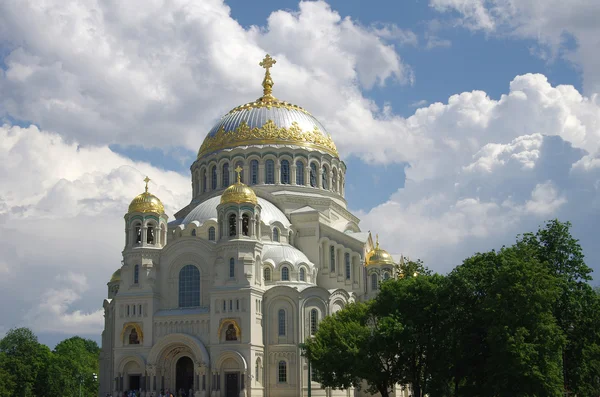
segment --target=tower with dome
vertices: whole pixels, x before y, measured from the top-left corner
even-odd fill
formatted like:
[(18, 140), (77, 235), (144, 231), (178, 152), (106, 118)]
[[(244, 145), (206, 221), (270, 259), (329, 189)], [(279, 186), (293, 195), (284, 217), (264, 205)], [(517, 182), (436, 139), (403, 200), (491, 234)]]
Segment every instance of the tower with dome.
[[(108, 282), (108, 297), (104, 301), (105, 321), (100, 359), (100, 397), (121, 395), (128, 390), (140, 390), (142, 396), (158, 396), (161, 391), (189, 397), (278, 397), (307, 395), (309, 384), (308, 365), (298, 346), (317, 331), (320, 320), (351, 302), (370, 299), (376, 294), (381, 280), (393, 276), (395, 269), (393, 258), (373, 240), (371, 234), (360, 230), (358, 218), (348, 211), (345, 196), (345, 166), (331, 137), (321, 123), (303, 108), (275, 98), (272, 93), (273, 80), (269, 71), (276, 61), (267, 55), (259, 65), (264, 66), (263, 96), (253, 102), (236, 107), (220, 119), (207, 135), (191, 168), (192, 200), (169, 220), (161, 200), (149, 191), (147, 177), (145, 191), (133, 199), (125, 217), (125, 244), (122, 263)], [(317, 382), (311, 381), (312, 396), (345, 396), (366, 395), (363, 391), (323, 389)], [(404, 395), (399, 387), (395, 395)]]

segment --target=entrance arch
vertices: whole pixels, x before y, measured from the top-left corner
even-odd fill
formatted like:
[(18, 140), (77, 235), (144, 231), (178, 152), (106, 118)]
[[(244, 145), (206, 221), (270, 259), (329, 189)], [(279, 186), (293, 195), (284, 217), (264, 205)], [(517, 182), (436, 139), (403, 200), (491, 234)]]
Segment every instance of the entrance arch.
[(187, 356), (183, 356), (177, 360), (176, 365), (176, 389), (178, 395), (184, 395), (190, 397), (189, 391), (193, 389), (194, 385), (194, 366), (193, 362), (191, 358)]

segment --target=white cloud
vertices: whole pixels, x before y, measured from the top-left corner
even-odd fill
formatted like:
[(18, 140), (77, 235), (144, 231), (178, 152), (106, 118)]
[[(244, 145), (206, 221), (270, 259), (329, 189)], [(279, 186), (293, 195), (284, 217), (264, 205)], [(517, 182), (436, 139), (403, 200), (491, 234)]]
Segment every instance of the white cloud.
[(120, 267), (123, 238), (123, 215), (133, 197), (143, 191), (143, 176), (148, 175), (154, 180), (150, 184), (150, 190), (163, 200), (169, 215), (189, 203), (189, 178), (174, 172), (167, 172), (142, 162), (135, 162), (114, 153), (106, 147), (81, 147), (75, 142), (69, 144), (56, 134), (40, 131), (35, 127), (23, 128), (4, 125), (0, 130), (0, 178), (3, 182), (0, 191), (0, 256), (2, 260), (0, 287), (4, 295), (0, 312), (5, 328), (26, 325), (37, 330), (68, 333), (97, 334), (101, 328), (102, 313), (98, 311), (105, 294), (105, 285), (113, 271)]
[(553, 0), (430, 0), (430, 5), (435, 9), (442, 12), (455, 11), (461, 16), (460, 22), (470, 29), (483, 31), (490, 34), (511, 35), (515, 37), (535, 40), (543, 47), (531, 50), (545, 59), (552, 58), (560, 55), (580, 66), (583, 72), (584, 91), (590, 94), (600, 92), (600, 51), (598, 51), (600, 31), (598, 20), (600, 13), (600, 2), (592, 0), (573, 0), (567, 1)]
[[(262, 69), (257, 65), (267, 51), (279, 62), (272, 72), (275, 83), (274, 93), (282, 99), (298, 103), (335, 121), (335, 110), (349, 111), (357, 106), (361, 112), (372, 113), (372, 104), (362, 96), (360, 88), (413, 82), (412, 69), (403, 63), (393, 43), (411, 43), (416, 39), (413, 33), (391, 25), (363, 26), (350, 18), (341, 16), (324, 2), (300, 2), (298, 11), (276, 11), (271, 14), (265, 27), (242, 28), (229, 14), (229, 8), (221, 1), (128, 1), (126, 5), (119, 1), (73, 1), (53, 0), (43, 2), (31, 1), (1, 2), (0, 10), (0, 41), (9, 46), (5, 59), (6, 71), (0, 71), (0, 116), (6, 112), (14, 118), (32, 121), (45, 130), (57, 131), (68, 140), (74, 139), (83, 144), (134, 144), (149, 147), (183, 146), (194, 151), (199, 147), (205, 134), (220, 115), (236, 105), (256, 99), (261, 93)], [(344, 131), (331, 131), (342, 136)]]

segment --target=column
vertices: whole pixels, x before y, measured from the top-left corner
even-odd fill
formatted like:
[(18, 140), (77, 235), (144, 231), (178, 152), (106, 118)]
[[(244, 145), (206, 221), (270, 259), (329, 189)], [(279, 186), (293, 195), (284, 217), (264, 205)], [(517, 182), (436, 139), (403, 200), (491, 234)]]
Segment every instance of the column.
[[(244, 164), (242, 168), (243, 168), (243, 175), (242, 182), (248, 185), (251, 185), (250, 174), (250, 168), (249, 164), (245, 163)], [(236, 180), (237, 182), (237, 178), (236, 176)]]
[(295, 162), (294, 161), (291, 165), (290, 163), (290, 178), (291, 178), (290, 182), (292, 185), (296, 185), (296, 178), (297, 168), (295, 164)]
[(281, 166), (280, 161), (278, 158), (275, 162), (275, 184), (280, 184), (281, 182)]
[(258, 170), (258, 184), (264, 184), (265, 182), (265, 164), (263, 160), (262, 159), (259, 163)]
[(310, 186), (310, 166), (306, 166), (304, 170), (305, 175), (304, 182), (304, 186)]
[(318, 167), (317, 170), (317, 186), (320, 190), (322, 187), (322, 167)]

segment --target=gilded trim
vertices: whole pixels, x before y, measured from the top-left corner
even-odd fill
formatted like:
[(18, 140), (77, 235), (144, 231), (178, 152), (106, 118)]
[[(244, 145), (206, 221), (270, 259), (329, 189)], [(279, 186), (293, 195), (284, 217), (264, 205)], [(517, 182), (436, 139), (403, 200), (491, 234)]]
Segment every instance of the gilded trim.
[(291, 127), (278, 127), (273, 121), (269, 119), (260, 128), (256, 127), (252, 128), (244, 121), (233, 131), (226, 131), (223, 126), (212, 136), (207, 136), (204, 141), (198, 153), (198, 157), (224, 149), (242, 146), (275, 144), (288, 145), (293, 145), (321, 150), (333, 155), (339, 157), (338, 151), (330, 135), (326, 135), (315, 126), (314, 131), (303, 131), (297, 122), (293, 122)]
[(130, 327), (135, 328), (136, 331), (138, 335), (138, 337), (140, 344), (143, 344), (143, 333), (142, 329), (138, 323), (133, 322), (129, 322), (125, 324), (124, 324), (123, 328), (121, 332), (121, 341), (123, 342), (124, 338), (123, 340), (126, 330)]

